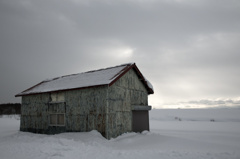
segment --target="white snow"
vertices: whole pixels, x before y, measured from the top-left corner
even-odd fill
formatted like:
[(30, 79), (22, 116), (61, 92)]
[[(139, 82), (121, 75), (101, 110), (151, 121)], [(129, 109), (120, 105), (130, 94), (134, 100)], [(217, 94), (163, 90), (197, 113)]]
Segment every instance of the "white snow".
[[(28, 89), (16, 95), (18, 96), (30, 94), (48, 92), (64, 90), (80, 88), (95, 86), (103, 85), (107, 85), (111, 83), (113, 81), (120, 75), (130, 66), (134, 64), (135, 63), (126, 63), (128, 64), (124, 64), (112, 67), (96, 70), (82, 73), (69, 75), (45, 80), (35, 86)], [(146, 81), (149, 88), (153, 89), (153, 87), (149, 81), (145, 78)]]
[(148, 87), (154, 91), (153, 85), (149, 82), (151, 81), (148, 81), (144, 76), (144, 78), (147, 83)]
[(139, 133), (126, 133), (114, 139), (108, 140), (104, 138), (96, 131), (76, 133), (64, 133), (56, 135), (45, 135), (23, 132), (19, 132), (19, 120), (5, 116), (0, 119), (0, 158), (3, 159), (59, 159), (79, 158), (84, 159), (101, 158), (106, 159), (131, 158), (142, 159), (144, 158), (159, 159), (239, 159), (240, 157), (240, 109), (194, 109), (190, 110), (180, 109), (158, 110), (154, 109), (150, 111), (150, 132), (146, 131)]
[(93, 86), (102, 85), (106, 85), (112, 82), (123, 70), (126, 66), (131, 65), (133, 64), (131, 63), (127, 64), (126, 64), (108, 68), (97, 70), (76, 74), (59, 77), (51, 79), (44, 80), (42, 83), (30, 89), (18, 94), (19, 95), (23, 95), (27, 94), (38, 93), (54, 91), (70, 89), (86, 87)]

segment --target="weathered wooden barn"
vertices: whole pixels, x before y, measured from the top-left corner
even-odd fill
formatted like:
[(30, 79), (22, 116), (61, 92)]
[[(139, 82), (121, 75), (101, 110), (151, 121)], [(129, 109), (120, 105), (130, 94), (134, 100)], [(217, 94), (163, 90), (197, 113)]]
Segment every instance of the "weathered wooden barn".
[(49, 134), (54, 134), (64, 132), (82, 132), (94, 130), (99, 131), (102, 135), (108, 139), (116, 137), (121, 134), (127, 132), (140, 132), (144, 130), (149, 130), (149, 115), (148, 111), (151, 110), (151, 106), (148, 106), (148, 95), (154, 93), (153, 88), (149, 81), (147, 81), (138, 68), (135, 63), (130, 63), (121, 65), (87, 72), (59, 77), (52, 79), (43, 81), (36, 85), (16, 95), (16, 97), (21, 96), (22, 100), (21, 116), (20, 131)]

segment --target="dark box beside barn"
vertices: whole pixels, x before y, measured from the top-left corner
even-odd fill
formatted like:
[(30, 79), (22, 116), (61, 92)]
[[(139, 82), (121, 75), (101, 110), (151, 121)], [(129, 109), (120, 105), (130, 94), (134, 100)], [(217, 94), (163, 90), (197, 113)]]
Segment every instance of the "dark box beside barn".
[(16, 95), (22, 97), (21, 118), (20, 130), (29, 132), (49, 134), (54, 134), (64, 132), (84, 132), (94, 130), (99, 131), (102, 135), (108, 139), (116, 137), (126, 132), (140, 132), (144, 130), (149, 130), (149, 120), (148, 111), (151, 110), (151, 106), (148, 106), (148, 95), (154, 93), (153, 88), (149, 81), (147, 81), (138, 68), (135, 63), (129, 63), (121, 65), (87, 72), (59, 77), (43, 81), (36, 85)]

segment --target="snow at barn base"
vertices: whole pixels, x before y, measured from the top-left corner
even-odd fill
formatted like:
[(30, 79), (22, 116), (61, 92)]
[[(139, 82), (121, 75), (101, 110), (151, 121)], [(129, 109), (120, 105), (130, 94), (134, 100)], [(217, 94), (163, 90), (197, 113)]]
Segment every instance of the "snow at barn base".
[(150, 126), (151, 132), (145, 131), (141, 133), (127, 133), (111, 140), (107, 140), (100, 135), (97, 131), (78, 133), (64, 133), (56, 135), (45, 135), (22, 132), (19, 132), (19, 119), (14, 117), (2, 116), (0, 119), (0, 159), (14, 158), (23, 159), (40, 159), (45, 158), (49, 159), (66, 158), (102, 158), (106, 159), (115, 158), (135, 158), (139, 159), (143, 158), (180, 159), (240, 159), (240, 109), (195, 109), (190, 110), (178, 109), (161, 110), (153, 109), (150, 113)]

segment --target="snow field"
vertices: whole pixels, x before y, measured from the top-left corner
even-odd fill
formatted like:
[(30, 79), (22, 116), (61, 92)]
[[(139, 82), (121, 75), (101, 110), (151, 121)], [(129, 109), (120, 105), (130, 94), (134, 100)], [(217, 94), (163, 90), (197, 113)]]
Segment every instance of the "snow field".
[[(11, 118), (5, 116), (0, 119), (0, 159), (57, 159), (72, 158), (91, 159), (96, 158), (113, 159), (124, 158), (128, 159), (135, 158), (143, 158), (180, 159), (240, 159), (240, 109), (200, 109), (196, 110), (166, 109), (161, 110), (154, 110), (150, 111), (150, 126), (151, 132), (145, 131), (141, 133), (126, 133), (114, 139), (107, 140), (96, 131), (76, 133), (64, 133), (56, 135), (47, 135), (19, 132), (19, 127), (20, 121), (13, 117)], [(214, 122), (210, 120), (214, 118)]]

